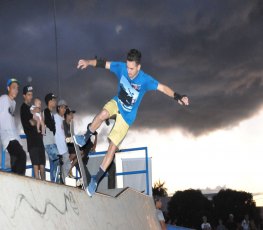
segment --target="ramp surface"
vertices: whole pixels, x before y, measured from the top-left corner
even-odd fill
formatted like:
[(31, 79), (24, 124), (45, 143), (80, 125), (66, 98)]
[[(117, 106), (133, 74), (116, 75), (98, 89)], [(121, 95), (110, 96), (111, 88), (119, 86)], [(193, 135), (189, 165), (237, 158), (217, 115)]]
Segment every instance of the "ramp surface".
[(123, 230), (128, 229), (133, 230), (161, 229), (157, 219), (154, 204), (152, 198), (128, 188), (122, 191), (118, 190), (109, 192), (97, 193), (91, 198), (82, 190), (66, 186), (15, 175), (8, 173), (0, 172), (0, 229), (6, 229), (32, 230), (39, 229), (57, 229), (62, 230), (66, 229), (89, 230), (102, 230), (106, 229)]

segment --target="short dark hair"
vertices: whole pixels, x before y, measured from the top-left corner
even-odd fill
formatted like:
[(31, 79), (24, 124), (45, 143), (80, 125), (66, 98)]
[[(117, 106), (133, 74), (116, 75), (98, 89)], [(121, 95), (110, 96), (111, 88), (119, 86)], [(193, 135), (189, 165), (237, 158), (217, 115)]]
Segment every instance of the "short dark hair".
[(141, 64), (141, 56), (142, 56), (140, 51), (136, 49), (132, 49), (128, 52), (127, 57), (127, 61), (135, 61), (137, 65), (138, 64)]

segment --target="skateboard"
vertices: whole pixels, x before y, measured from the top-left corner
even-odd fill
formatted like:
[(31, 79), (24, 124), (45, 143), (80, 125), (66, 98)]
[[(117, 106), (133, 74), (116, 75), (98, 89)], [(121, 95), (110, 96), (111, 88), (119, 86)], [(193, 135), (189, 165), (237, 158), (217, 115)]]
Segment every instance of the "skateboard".
[(71, 137), (73, 141), (74, 146), (77, 157), (78, 162), (80, 170), (82, 176), (82, 180), (83, 182), (82, 186), (84, 190), (86, 189), (88, 185), (87, 184), (87, 179), (86, 172), (84, 167), (85, 167), (82, 160), (82, 156), (80, 152), (79, 146), (74, 142), (74, 140), (73, 136), (75, 135), (74, 132), (74, 124), (72, 120), (70, 124), (70, 129)]

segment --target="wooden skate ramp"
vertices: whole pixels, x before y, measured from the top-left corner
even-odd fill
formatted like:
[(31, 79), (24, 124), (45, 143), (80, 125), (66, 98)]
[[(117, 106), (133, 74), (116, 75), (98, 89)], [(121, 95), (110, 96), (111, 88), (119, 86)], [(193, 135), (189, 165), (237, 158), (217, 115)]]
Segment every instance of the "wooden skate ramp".
[(152, 198), (128, 188), (122, 191), (118, 190), (114, 191), (97, 193), (91, 198), (82, 190), (66, 186), (15, 175), (8, 173), (0, 172), (0, 229), (8, 230), (9, 229), (29, 230), (42, 229), (57, 229), (62, 230), (66, 229), (87, 230), (111, 230), (124, 230), (126, 229), (133, 230), (161, 229), (157, 219), (154, 204)]

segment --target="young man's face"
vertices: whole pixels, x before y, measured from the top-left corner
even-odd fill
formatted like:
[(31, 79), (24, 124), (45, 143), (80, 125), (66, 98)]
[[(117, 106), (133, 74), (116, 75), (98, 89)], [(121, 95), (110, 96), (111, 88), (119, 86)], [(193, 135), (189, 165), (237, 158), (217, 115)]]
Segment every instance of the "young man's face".
[(52, 109), (56, 108), (56, 99), (54, 98), (48, 102), (48, 104), (49, 106), (47, 107), (51, 107)]
[(158, 200), (156, 203), (156, 208), (161, 209), (162, 208), (162, 204), (161, 200)]
[(135, 61), (128, 61), (127, 59), (127, 69), (128, 75), (131, 79), (135, 77), (138, 73), (141, 67), (141, 65), (136, 63)]
[(67, 106), (66, 105), (63, 105), (59, 106), (58, 110), (60, 115), (63, 116), (64, 116), (65, 112), (66, 112)]
[(30, 104), (32, 102), (33, 94), (32, 92), (27, 92), (27, 93), (23, 95), (25, 103)]
[(66, 121), (71, 122), (73, 120), (74, 116), (74, 115), (71, 111), (70, 113), (66, 115)]
[(14, 82), (12, 83), (11, 84), (8, 88), (8, 93), (9, 97), (12, 97), (10, 98), (15, 99), (18, 93), (19, 86), (18, 83)]

